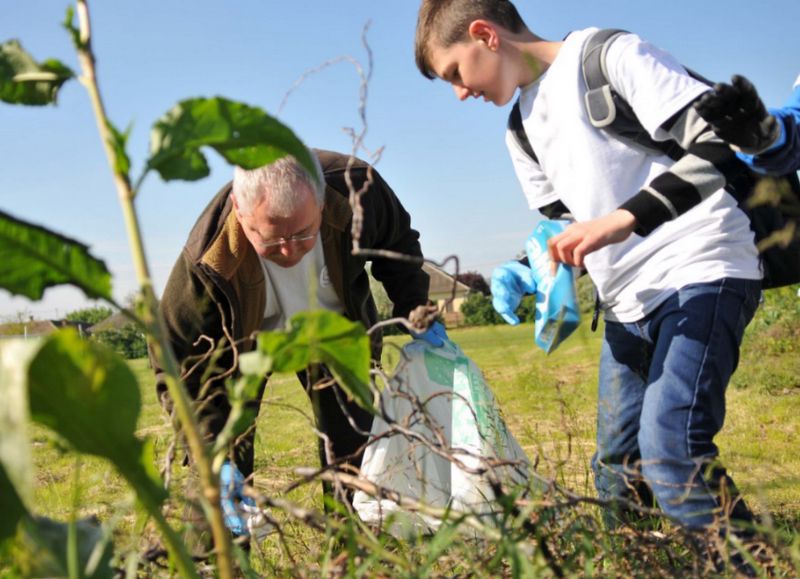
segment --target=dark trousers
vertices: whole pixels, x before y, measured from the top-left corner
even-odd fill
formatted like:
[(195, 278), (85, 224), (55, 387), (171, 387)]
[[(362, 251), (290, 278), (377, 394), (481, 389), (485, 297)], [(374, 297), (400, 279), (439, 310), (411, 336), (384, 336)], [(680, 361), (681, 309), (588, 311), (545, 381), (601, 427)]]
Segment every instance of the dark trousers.
[[(324, 367), (314, 367), (308, 371), (300, 372), (297, 375), (311, 401), (316, 423), (317, 429), (328, 437), (333, 460), (349, 457), (345, 462), (357, 468), (361, 465), (362, 452), (358, 452), (362, 445), (367, 442), (372, 423), (372, 415), (352, 401), (348, 401), (346, 393), (334, 382), (321, 388), (313, 387), (321, 381), (328, 382), (330, 375)], [(254, 466), (254, 450), (255, 428), (251, 428), (248, 432), (240, 437), (235, 448), (235, 460), (238, 467), (246, 478), (252, 474)], [(325, 440), (319, 437), (318, 441), (320, 461), (323, 466), (328, 464)], [(252, 408), (257, 415), (266, 382), (266, 380), (256, 400), (252, 400)], [(329, 485), (324, 485), (326, 494), (330, 494)]]

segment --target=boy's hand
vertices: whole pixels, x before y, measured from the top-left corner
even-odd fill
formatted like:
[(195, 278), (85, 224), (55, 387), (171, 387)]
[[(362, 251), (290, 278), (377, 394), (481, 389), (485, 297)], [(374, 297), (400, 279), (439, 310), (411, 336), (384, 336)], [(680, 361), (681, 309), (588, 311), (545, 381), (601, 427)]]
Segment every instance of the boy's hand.
[(496, 268), (492, 273), (491, 284), (492, 304), (494, 308), (503, 318), (506, 322), (512, 325), (516, 325), (521, 322), (515, 312), (519, 305), (523, 296), (537, 292), (532, 269), (516, 261), (510, 261)]
[(633, 215), (628, 210), (618, 209), (606, 216), (583, 222), (577, 222), (570, 225), (561, 233), (552, 237), (548, 241), (548, 249), (551, 259), (555, 262), (561, 262), (576, 267), (584, 268), (584, 260), (585, 256), (610, 244), (621, 242), (628, 238), (635, 228), (636, 221)]
[(769, 114), (752, 83), (742, 76), (734, 75), (730, 84), (717, 83), (712, 90), (704, 94), (694, 103), (694, 107), (700, 116), (710, 124), (716, 135), (730, 144), (736, 149), (749, 154), (758, 154), (770, 148), (778, 139), (781, 133), (781, 128), (774, 116)]

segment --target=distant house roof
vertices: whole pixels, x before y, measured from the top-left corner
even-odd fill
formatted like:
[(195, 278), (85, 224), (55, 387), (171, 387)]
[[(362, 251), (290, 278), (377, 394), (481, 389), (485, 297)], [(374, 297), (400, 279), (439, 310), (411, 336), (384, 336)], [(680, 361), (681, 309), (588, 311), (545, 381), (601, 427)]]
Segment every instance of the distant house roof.
[(430, 277), (430, 282), (429, 295), (432, 300), (447, 298), (452, 295), (455, 287), (455, 297), (463, 297), (472, 290), (468, 286), (455, 280), (453, 276), (441, 269), (427, 262), (423, 265), (423, 269)]
[(88, 331), (93, 334), (100, 331), (111, 330), (117, 330), (132, 322), (130, 319), (121, 312), (117, 312), (90, 327)]
[(9, 337), (15, 336), (26, 337), (46, 336), (59, 329), (67, 327), (73, 327), (82, 334), (86, 333), (90, 325), (82, 322), (74, 322), (66, 320), (32, 320), (25, 322), (17, 322), (0, 324), (0, 334)]

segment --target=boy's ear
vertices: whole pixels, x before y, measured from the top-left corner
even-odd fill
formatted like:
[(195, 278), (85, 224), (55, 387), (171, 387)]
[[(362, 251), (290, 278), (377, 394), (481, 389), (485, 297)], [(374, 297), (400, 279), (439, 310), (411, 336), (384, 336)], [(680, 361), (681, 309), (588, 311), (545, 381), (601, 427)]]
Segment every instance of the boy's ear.
[(471, 39), (486, 44), (489, 49), (496, 50), (499, 43), (499, 34), (496, 25), (488, 20), (482, 19), (478, 19), (471, 22), (468, 28), (468, 33)]

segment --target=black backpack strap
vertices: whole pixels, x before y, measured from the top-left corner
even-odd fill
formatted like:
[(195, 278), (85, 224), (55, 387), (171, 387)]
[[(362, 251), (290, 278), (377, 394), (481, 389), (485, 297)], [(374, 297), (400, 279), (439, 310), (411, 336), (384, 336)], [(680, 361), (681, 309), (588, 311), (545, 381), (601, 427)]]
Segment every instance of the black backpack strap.
[[(507, 125), (515, 139), (527, 156), (538, 164), (538, 159), (523, 127), (519, 103), (519, 98), (513, 106), (509, 116)], [(547, 205), (538, 208), (539, 212), (549, 219), (572, 219), (572, 214), (562, 201), (558, 200)]]
[(507, 127), (514, 137), (517, 142), (526, 154), (534, 161), (538, 164), (538, 158), (535, 153), (524, 129), (522, 121), (519, 102), (519, 97), (514, 104), (508, 118)]
[(584, 97), (585, 107), (591, 123), (595, 128), (606, 128), (616, 121), (617, 108), (614, 98), (614, 91), (610, 85), (605, 67), (607, 49), (617, 37), (628, 32), (620, 29), (601, 29), (592, 34), (584, 45), (582, 55), (582, 74), (586, 90)]

